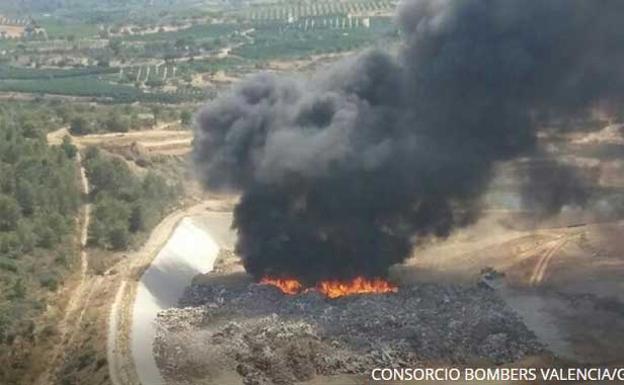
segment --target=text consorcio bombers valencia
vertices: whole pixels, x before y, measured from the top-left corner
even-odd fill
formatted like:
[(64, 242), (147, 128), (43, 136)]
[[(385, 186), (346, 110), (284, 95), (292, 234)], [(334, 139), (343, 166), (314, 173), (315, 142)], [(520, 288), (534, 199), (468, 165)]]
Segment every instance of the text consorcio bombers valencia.
[(371, 380), (376, 381), (501, 381), (534, 381), (538, 380), (547, 381), (611, 381), (620, 383), (624, 382), (624, 368), (460, 368), (376, 368), (371, 371)]

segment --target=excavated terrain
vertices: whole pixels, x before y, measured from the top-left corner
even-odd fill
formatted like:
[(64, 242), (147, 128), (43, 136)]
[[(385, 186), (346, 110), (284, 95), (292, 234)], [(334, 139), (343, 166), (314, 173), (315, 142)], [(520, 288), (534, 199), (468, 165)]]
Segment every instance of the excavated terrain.
[(544, 348), (516, 315), (488, 287), (467, 287), (433, 284), (419, 284), (404, 286), (395, 294), (351, 296), (330, 300), (313, 291), (293, 296), (284, 295), (275, 287), (259, 285), (242, 278), (235, 283), (195, 284), (188, 289), (178, 308), (159, 314), (159, 330), (155, 345), (155, 356), (160, 369), (171, 384), (210, 384), (220, 378), (229, 378), (224, 373), (234, 373), (246, 385), (291, 384), (312, 379), (315, 375), (366, 374), (374, 367), (414, 366), (434, 362), (452, 365), (466, 365), (477, 362), (485, 365), (506, 363), (544, 352)]

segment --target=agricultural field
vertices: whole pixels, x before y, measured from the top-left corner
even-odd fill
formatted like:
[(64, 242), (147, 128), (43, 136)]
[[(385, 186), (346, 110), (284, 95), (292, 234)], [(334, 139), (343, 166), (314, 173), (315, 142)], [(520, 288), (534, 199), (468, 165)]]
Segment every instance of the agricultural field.
[(4, 80), (0, 81), (0, 92), (12, 92), (32, 94), (70, 95), (72, 96), (89, 97), (99, 101), (112, 101), (120, 103), (131, 103), (136, 101), (170, 103), (182, 102), (200, 95), (197, 93), (191, 93), (182, 91), (168, 92), (148, 92), (129, 86), (111, 83), (90, 77), (74, 77), (72, 78), (66, 78), (54, 79)]
[(111, 68), (100, 68), (96, 67), (88, 68), (82, 68), (60, 69), (56, 68), (46, 69), (38, 69), (21, 67), (17, 67), (4, 65), (0, 65), (0, 79), (12, 79), (16, 80), (39, 79), (46, 79), (65, 78), (80, 77), (84, 76), (105, 74), (119, 72), (115, 69)]
[(322, 17), (341, 16), (366, 16), (383, 15), (390, 16), (396, 6), (397, 1), (387, 0), (372, 1), (366, 0), (354, 1), (323, 1), (307, 2), (297, 1), (266, 5), (259, 5), (246, 8), (239, 13), (243, 18), (257, 22), (268, 21), (283, 21), (292, 22), (300, 19)]
[(328, 1), (312, 2), (294, 1), (274, 3), (255, 1), (245, 7), (235, 2), (221, 2), (184, 0), (176, 10), (165, 1), (150, 1), (153, 6), (145, 7), (143, 1), (124, 2), (84, 2), (75, 6), (41, 6), (41, 14), (33, 16), (34, 24), (46, 31), (46, 38), (0, 39), (0, 93), (38, 96), (49, 95), (87, 98), (93, 101), (111, 103), (198, 103), (217, 94), (224, 87), (253, 72), (270, 67), (274, 61), (303, 61), (319, 57), (347, 53), (378, 45), (392, 44), (399, 36), (391, 16), (397, 2), (390, 0), (364, 0), (333, 2)]
[(131, 42), (143, 42), (166, 41), (177, 41), (183, 39), (201, 41), (208, 39), (213, 39), (225, 37), (239, 30), (239, 26), (233, 23), (217, 23), (213, 24), (201, 23), (177, 30), (169, 31), (159, 31), (155, 33), (149, 33), (130, 35), (124, 38), (124, 41)]
[(250, 60), (269, 60), (283, 58), (300, 58), (307, 55), (317, 55), (327, 53), (336, 53), (354, 50), (378, 44), (386, 39), (391, 39), (396, 36), (396, 32), (389, 18), (372, 18), (368, 27), (343, 27), (346, 19), (333, 19), (327, 24), (332, 26), (316, 29), (311, 28), (307, 29), (301, 25), (296, 25), (288, 28), (272, 27), (259, 28), (253, 35), (255, 43), (240, 46), (233, 51), (235, 55)]
[(65, 39), (73, 37), (85, 38), (96, 37), (100, 29), (96, 24), (90, 24), (82, 22), (77, 23), (73, 22), (67, 22), (60, 19), (51, 19), (43, 18), (40, 23), (41, 27), (45, 28), (49, 38), (54, 39)]

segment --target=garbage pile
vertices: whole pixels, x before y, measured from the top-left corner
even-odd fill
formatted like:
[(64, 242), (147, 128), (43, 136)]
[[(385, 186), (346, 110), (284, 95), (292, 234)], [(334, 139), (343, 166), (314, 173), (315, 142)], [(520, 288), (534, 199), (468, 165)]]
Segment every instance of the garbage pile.
[(285, 295), (275, 287), (245, 282), (240, 285), (196, 284), (188, 288), (179, 308), (165, 311), (159, 315), (159, 330), (155, 346), (157, 361), (164, 375), (173, 383), (196, 383), (218, 377), (220, 372), (229, 370), (241, 376), (245, 385), (292, 384), (310, 379), (317, 375), (354, 374), (368, 374), (374, 367), (413, 367), (433, 362), (461, 365), (477, 361), (486, 364), (502, 364), (543, 352), (543, 347), (518, 317), (496, 295), (495, 291), (482, 287), (465, 287), (433, 284), (421, 284), (400, 287), (399, 292), (379, 295), (357, 295), (330, 300), (315, 291), (292, 296)]

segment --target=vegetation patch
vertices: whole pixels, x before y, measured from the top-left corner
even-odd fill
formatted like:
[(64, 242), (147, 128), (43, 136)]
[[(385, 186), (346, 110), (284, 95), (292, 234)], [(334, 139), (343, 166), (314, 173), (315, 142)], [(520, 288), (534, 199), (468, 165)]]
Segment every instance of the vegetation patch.
[(102, 154), (97, 148), (89, 148), (85, 157), (85, 166), (91, 186), (91, 194), (94, 204), (92, 212), (93, 216), (89, 231), (89, 243), (94, 246), (115, 250), (126, 250), (139, 233), (148, 231), (155, 226), (168, 211), (180, 191), (179, 186), (171, 186), (158, 174), (151, 172), (141, 178), (132, 173), (123, 159)]
[(44, 79), (65, 78), (115, 73), (119, 71), (113, 68), (91, 67), (68, 69), (42, 69), (18, 67), (3, 65), (0, 68), (0, 79), (14, 79), (18, 80), (39, 79), (37, 80)]
[(360, 28), (352, 30), (331, 28), (304, 30), (296, 28), (285, 28), (275, 25), (260, 28), (253, 34), (254, 44), (244, 45), (234, 50), (234, 54), (250, 60), (272, 60), (282, 58), (299, 58), (307, 55), (349, 51), (363, 48), (379, 43), (384, 39), (391, 39), (398, 36), (395, 28), (389, 18), (373, 18), (371, 22), (370, 28)]
[[(44, 311), (48, 293), (55, 291), (70, 267), (76, 256), (74, 245), (75, 220), (81, 201), (81, 195), (77, 178), (77, 169), (73, 156), (59, 147), (49, 147), (46, 142), (44, 126), (54, 126), (55, 119), (50, 119), (48, 107), (37, 108), (34, 104), (5, 103), (0, 110), (0, 383), (12, 384), (22, 375), (36, 335), (35, 319)], [(11, 359), (18, 359), (20, 367), (13, 366)]]

